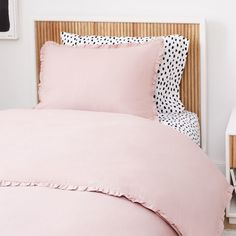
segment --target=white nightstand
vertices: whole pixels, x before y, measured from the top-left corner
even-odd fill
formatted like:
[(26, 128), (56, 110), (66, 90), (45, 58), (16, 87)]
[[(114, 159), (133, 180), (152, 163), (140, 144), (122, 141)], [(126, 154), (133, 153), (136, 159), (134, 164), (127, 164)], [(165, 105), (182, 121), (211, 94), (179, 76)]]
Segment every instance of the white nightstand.
[[(225, 148), (226, 152), (226, 177), (228, 182), (231, 183), (230, 168), (236, 168), (236, 109), (235, 107), (232, 111), (227, 127), (226, 132), (225, 140), (226, 144)], [(226, 215), (229, 219), (229, 223), (232, 224), (236, 224), (236, 194), (234, 193), (231, 201), (230, 206), (227, 207), (226, 211)]]

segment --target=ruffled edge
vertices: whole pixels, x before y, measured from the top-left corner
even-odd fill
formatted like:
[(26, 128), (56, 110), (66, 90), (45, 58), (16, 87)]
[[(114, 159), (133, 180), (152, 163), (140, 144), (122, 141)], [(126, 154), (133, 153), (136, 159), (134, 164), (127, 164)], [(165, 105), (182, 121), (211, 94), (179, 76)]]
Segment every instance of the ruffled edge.
[(154, 97), (156, 89), (157, 79), (157, 75), (158, 69), (163, 59), (164, 51), (164, 41), (161, 37), (159, 38), (153, 39), (148, 42), (142, 43), (144, 44), (130, 43), (126, 44), (106, 45), (86, 45), (88, 44), (81, 45), (74, 47), (68, 46), (70, 45), (59, 44), (53, 41), (49, 41), (45, 42), (41, 49), (40, 54), (40, 75), (38, 89), (38, 93), (39, 101), (37, 105), (35, 107), (36, 109), (40, 109), (43, 102), (42, 97), (42, 85), (45, 81), (44, 82), (45, 53), (47, 49), (51, 47), (68, 48), (79, 49), (83, 48), (98, 49), (112, 49), (136, 47), (142, 47), (149, 44), (158, 43), (158, 49), (156, 58), (154, 64), (152, 79), (152, 89), (151, 87), (152, 95), (152, 101), (153, 105), (152, 110), (153, 115), (149, 118), (154, 120), (158, 115), (158, 110), (156, 106)]
[(41, 47), (40, 54), (40, 65), (39, 80), (37, 88), (38, 99), (38, 103), (37, 104), (34, 108), (36, 109), (40, 109), (42, 104), (40, 103), (44, 102), (42, 100), (43, 97), (42, 92), (42, 85), (44, 82), (44, 72), (45, 64), (44, 66), (45, 62), (45, 52), (47, 47), (46, 43)]
[(231, 185), (227, 188), (224, 198), (224, 203), (221, 210), (221, 218), (219, 219), (218, 226), (216, 233), (217, 236), (221, 236), (223, 232), (224, 228), (225, 212), (226, 207), (229, 205), (232, 197), (232, 193), (234, 189), (232, 185)]
[(182, 230), (175, 224), (173, 220), (169, 218), (166, 214), (159, 209), (157, 209), (153, 206), (145, 201), (137, 197), (133, 196), (129, 194), (121, 193), (120, 191), (105, 187), (101, 186), (88, 186), (64, 184), (48, 183), (29, 181), (26, 182), (22, 181), (18, 181), (0, 180), (0, 187), (44, 187), (54, 189), (64, 190), (71, 191), (92, 192), (96, 192), (106, 194), (110, 196), (119, 197), (123, 197), (134, 203), (137, 203), (141, 205), (147, 209), (152, 211), (162, 219), (169, 224), (169, 226), (173, 228), (179, 236), (183, 236), (183, 230)]
[[(142, 47), (145, 45), (147, 45), (152, 44), (156, 42), (160, 42), (160, 43), (163, 48), (164, 44), (164, 40), (160, 37), (160, 38), (153, 39), (149, 41), (142, 44), (135, 43), (119, 44), (110, 45), (106, 44), (100, 45), (92, 45), (86, 44), (82, 45), (78, 45), (75, 47), (73, 47), (69, 45), (60, 44), (56, 42), (52, 41), (48, 41), (44, 43), (45, 44), (41, 47), (40, 60), (43, 53), (44, 54), (46, 49), (53, 46), (71, 48), (75, 49), (82, 48), (100, 49), (101, 48), (109, 49), (109, 48), (113, 49), (118, 48)], [(161, 49), (162, 50), (164, 54), (164, 47), (163, 50)]]
[[(101, 186), (92, 186), (72, 185), (51, 183), (35, 182), (31, 181), (27, 182), (21, 181), (16, 181), (0, 180), (0, 187), (42, 187), (54, 189), (64, 190), (71, 191), (92, 192), (96, 192), (105, 194), (116, 197), (124, 197), (133, 203), (137, 203), (148, 209), (152, 211), (171, 226), (179, 236), (185, 235), (184, 230), (175, 224), (173, 220), (169, 218), (166, 214), (159, 209), (156, 209), (153, 205), (149, 204), (145, 201), (137, 197), (133, 196), (129, 194), (121, 193), (120, 191), (105, 187)], [(225, 209), (229, 204), (232, 197), (232, 193), (234, 188), (230, 185), (227, 189), (224, 198), (224, 204), (222, 204), (222, 209), (220, 210), (221, 214), (220, 218), (218, 222), (218, 227), (216, 230), (216, 236), (221, 236), (224, 229), (224, 223)]]
[[(153, 119), (159, 120), (158, 119), (158, 109), (156, 105), (156, 102), (154, 97), (156, 92), (156, 88), (158, 79), (157, 78), (158, 70), (163, 59), (164, 51), (164, 40), (161, 38), (157, 39), (160, 41), (160, 47), (159, 45), (160, 50), (156, 58), (153, 71), (152, 82), (152, 94), (153, 112)], [(151, 42), (154, 40), (149, 41)], [(156, 41), (158, 40), (156, 39), (155, 39)]]

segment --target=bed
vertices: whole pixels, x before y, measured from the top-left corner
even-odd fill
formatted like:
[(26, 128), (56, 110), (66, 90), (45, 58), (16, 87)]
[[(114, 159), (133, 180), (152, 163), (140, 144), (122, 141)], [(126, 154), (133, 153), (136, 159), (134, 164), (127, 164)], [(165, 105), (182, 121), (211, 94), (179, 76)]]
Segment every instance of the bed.
[[(205, 126), (203, 100), (201, 82), (204, 73), (201, 73), (200, 50), (200, 23), (164, 23), (60, 21), (35, 21), (37, 71), (39, 76), (41, 59), (41, 69), (41, 88), (46, 69), (51, 73), (52, 69), (45, 64), (47, 60), (57, 61), (45, 55), (47, 50), (63, 50), (71, 56), (76, 50), (85, 50), (80, 47), (76, 49), (54, 43), (46, 43), (41, 51), (42, 45), (48, 41), (60, 42), (60, 33), (64, 31), (85, 36), (97, 35), (101, 36), (118, 37), (157, 36), (161, 35), (180, 34), (190, 39), (189, 53), (180, 88), (180, 97), (185, 109), (177, 114), (159, 113), (157, 120), (147, 119), (143, 114), (138, 115), (98, 111), (87, 111), (72, 109), (41, 109), (29, 110), (15, 110), (1, 111), (0, 120), (1, 127), (0, 144), (0, 234), (5, 236), (28, 235), (55, 235), (59, 236), (70, 235), (125, 235), (156, 235), (218, 236), (222, 234), (224, 211), (231, 198), (232, 189), (220, 172), (210, 161), (200, 146), (205, 147), (204, 131)], [(141, 46), (135, 46), (128, 51), (138, 50), (146, 56), (145, 49), (154, 55), (153, 48), (159, 46), (163, 48), (159, 39), (155, 42), (149, 42)], [(104, 46), (106, 54), (110, 46)], [(120, 46), (121, 50), (126, 50), (127, 46)], [(40, 91), (39, 97), (47, 93)], [(150, 97), (150, 90), (146, 92)], [(109, 99), (103, 101), (110, 103)]]
[[(36, 61), (37, 81), (39, 81), (40, 63), (40, 49), (45, 42), (50, 40), (61, 43), (60, 32), (70, 32), (75, 34), (84, 35), (116, 36), (121, 37), (141, 37), (177, 34), (186, 36), (190, 41), (188, 56), (185, 67), (180, 86), (180, 97), (185, 109), (182, 114), (177, 117), (176, 115), (159, 114), (159, 120), (164, 124), (168, 124), (172, 127), (177, 127), (177, 130), (185, 134), (201, 146), (204, 151), (207, 152), (207, 148), (206, 121), (207, 117), (206, 106), (206, 71), (205, 48), (205, 24), (202, 19), (192, 23), (185, 22), (181, 23), (177, 22), (173, 23), (167, 23), (164, 21), (159, 23), (155, 23), (151, 20), (144, 23), (136, 21), (131, 23), (127, 22), (85, 21), (53, 21), (47, 21), (35, 20)], [(184, 124), (179, 120), (185, 120)], [(182, 125), (186, 127), (179, 128)]]

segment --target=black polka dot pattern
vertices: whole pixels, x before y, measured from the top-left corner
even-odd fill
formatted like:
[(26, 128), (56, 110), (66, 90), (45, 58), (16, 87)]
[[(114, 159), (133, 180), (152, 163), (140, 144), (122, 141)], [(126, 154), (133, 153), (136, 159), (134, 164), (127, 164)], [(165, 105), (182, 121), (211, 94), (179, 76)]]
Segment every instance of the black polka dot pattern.
[(158, 114), (158, 117), (161, 124), (167, 125), (173, 128), (179, 132), (185, 135), (198, 145), (200, 146), (200, 127), (198, 118), (197, 114), (188, 111), (184, 111), (178, 114), (177, 113), (173, 114), (166, 114), (164, 113)]
[[(154, 96), (158, 112), (159, 113), (180, 113), (184, 111), (184, 107), (180, 99), (180, 83), (185, 65), (188, 51), (189, 40), (179, 35), (172, 35), (163, 37), (165, 50), (164, 51), (163, 59), (160, 65), (157, 75), (157, 81), (155, 94)], [(147, 42), (155, 38), (153, 37), (123, 37), (101, 36), (82, 36), (65, 32), (61, 32), (61, 39), (63, 44), (71, 46), (84, 45), (114, 45), (128, 43), (142, 43)]]

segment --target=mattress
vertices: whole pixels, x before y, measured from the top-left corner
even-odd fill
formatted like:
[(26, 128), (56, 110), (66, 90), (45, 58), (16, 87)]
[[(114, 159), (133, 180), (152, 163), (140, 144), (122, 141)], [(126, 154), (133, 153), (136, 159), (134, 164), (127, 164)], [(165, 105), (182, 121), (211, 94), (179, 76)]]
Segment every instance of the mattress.
[(176, 113), (168, 114), (160, 113), (158, 114), (159, 120), (162, 124), (167, 125), (170, 127), (174, 128), (174, 129), (190, 138), (193, 142), (200, 146), (200, 126), (198, 117), (195, 113), (187, 111), (184, 111), (178, 114)]

